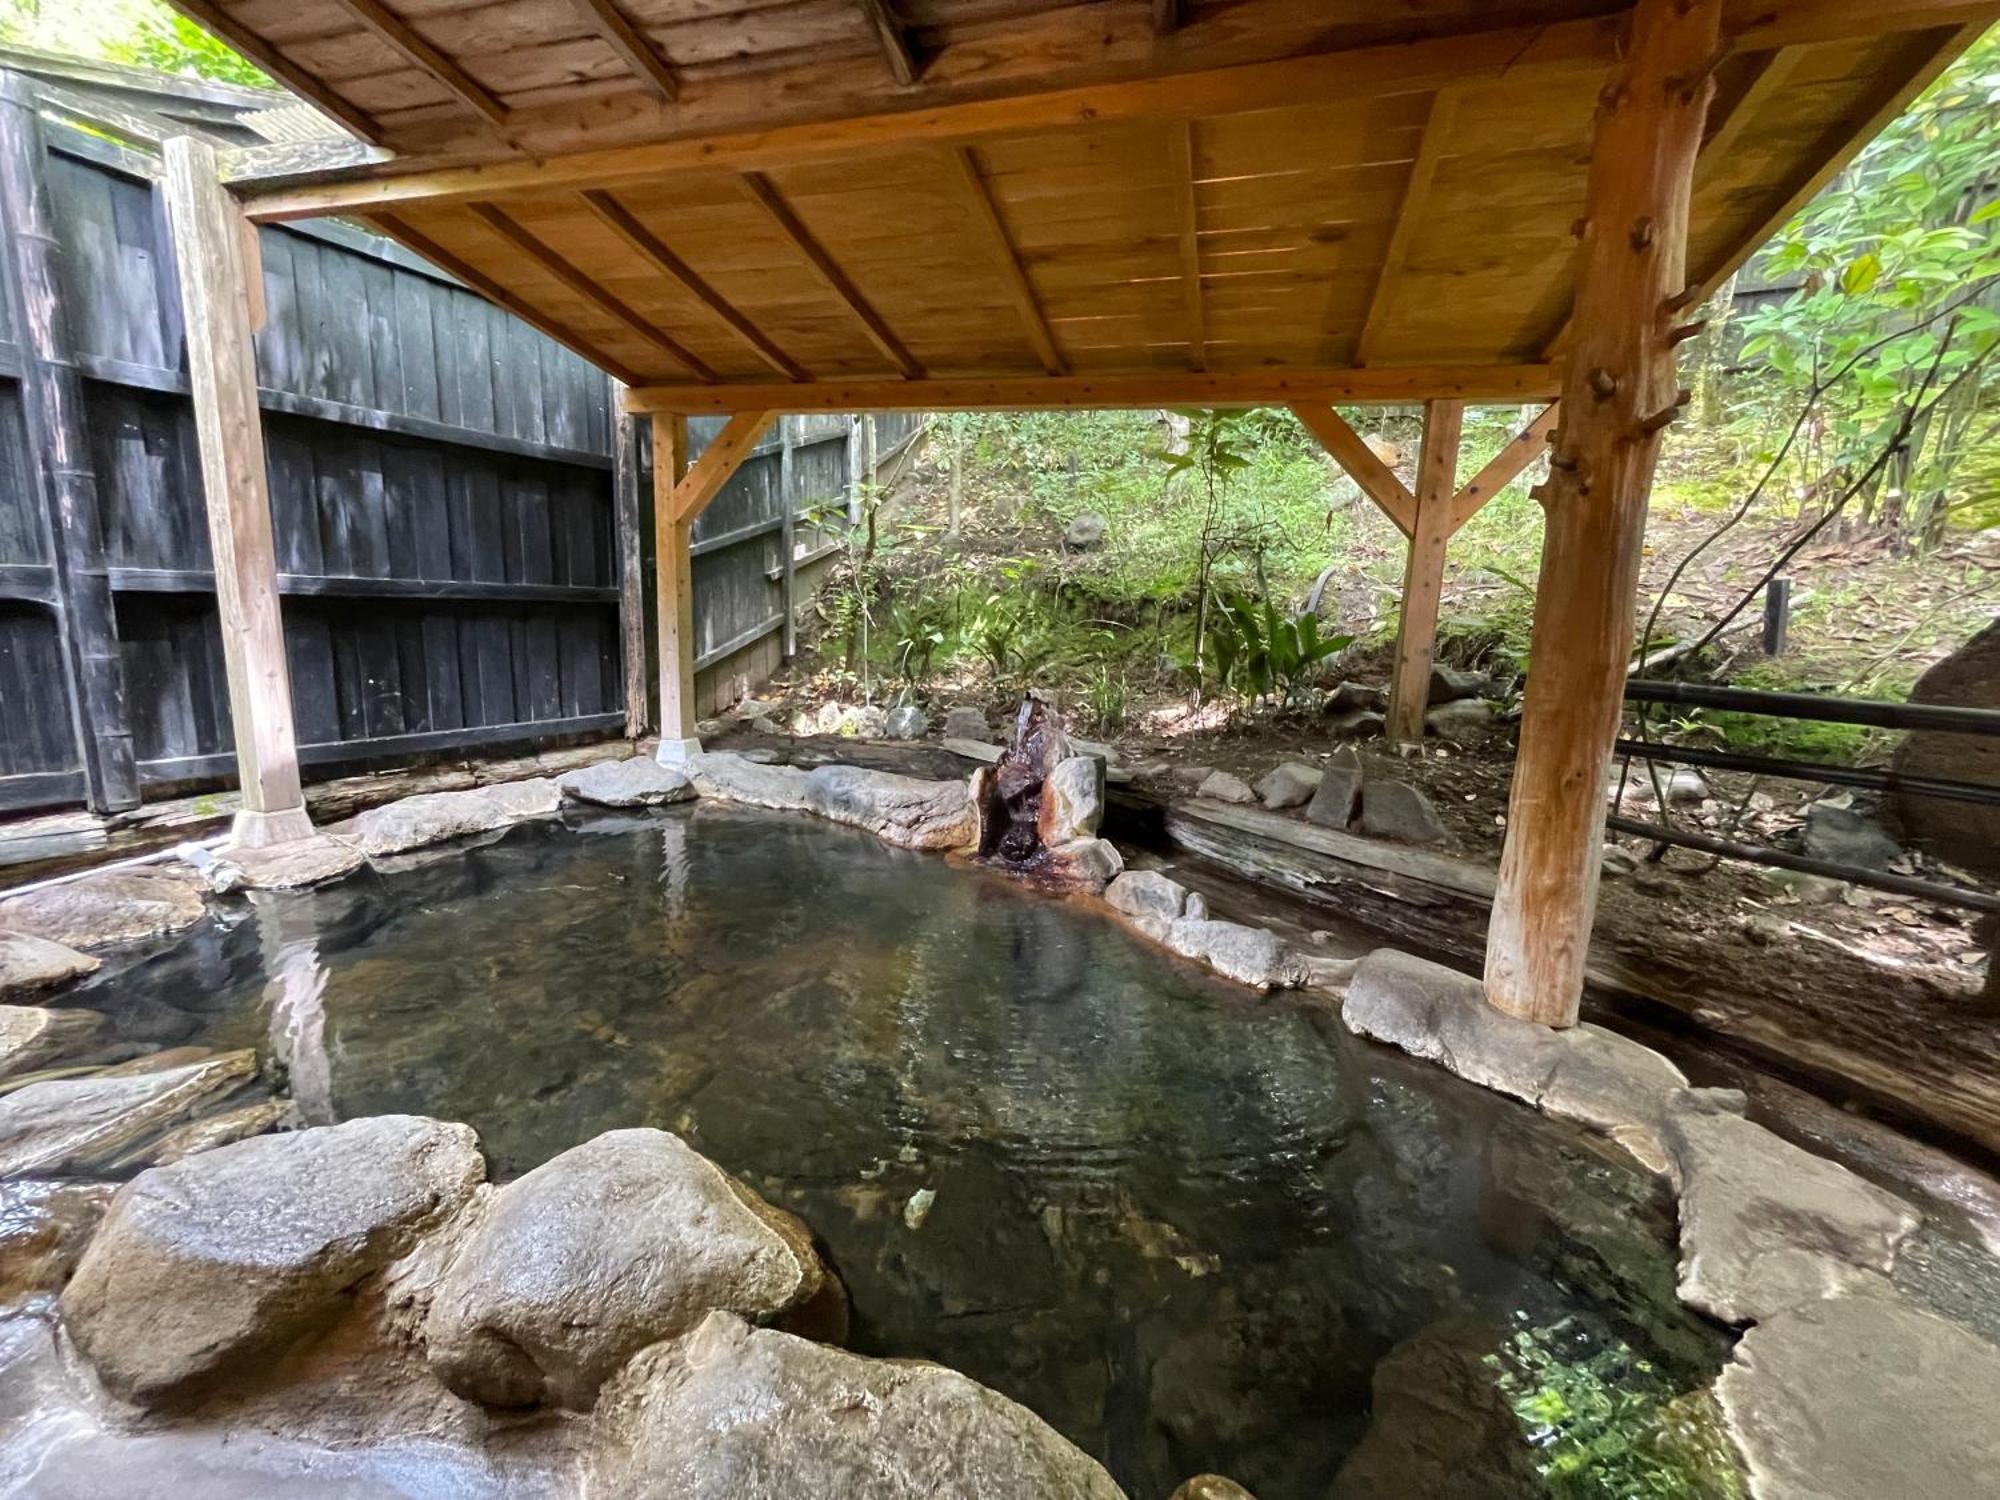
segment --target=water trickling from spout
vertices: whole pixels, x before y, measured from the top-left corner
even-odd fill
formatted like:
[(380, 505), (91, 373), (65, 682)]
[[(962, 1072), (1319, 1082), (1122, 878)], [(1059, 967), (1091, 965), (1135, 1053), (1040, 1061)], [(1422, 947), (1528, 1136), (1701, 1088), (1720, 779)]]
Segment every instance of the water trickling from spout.
[(1055, 767), (1074, 753), (1059, 714), (1040, 697), (1030, 692), (1023, 700), (1007, 747), (983, 783), (980, 856), (1018, 868), (1035, 866), (1045, 852), (1042, 835), (1045, 782)]

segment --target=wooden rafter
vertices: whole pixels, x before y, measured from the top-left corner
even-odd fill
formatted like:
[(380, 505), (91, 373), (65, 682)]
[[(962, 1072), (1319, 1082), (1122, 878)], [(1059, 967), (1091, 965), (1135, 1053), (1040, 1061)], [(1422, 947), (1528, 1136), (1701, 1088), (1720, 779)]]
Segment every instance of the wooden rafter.
[[(872, 343), (909, 381), (923, 378), (924, 370), (850, 279), (814, 237), (769, 179), (760, 173), (744, 173), (740, 179), (747, 196), (764, 210), (778, 230), (789, 239), (833, 293), (843, 302), (862, 325)], [(783, 409), (780, 402), (766, 403)]]
[(665, 101), (672, 102), (679, 98), (679, 83), (674, 71), (648, 40), (617, 6), (614, 0), (572, 0), (577, 9), (638, 79), (650, 85)]
[(884, 57), (897, 83), (905, 88), (915, 85), (922, 74), (923, 69), (912, 48), (906, 27), (893, 10), (891, 0), (857, 0), (865, 19), (876, 37)]
[(1483, 506), (1517, 477), (1543, 453), (1561, 418), (1559, 403), (1552, 402), (1525, 428), (1509, 440), (1495, 457), (1453, 495), (1450, 507), (1449, 532), (1456, 532)]
[(1059, 376), (1068, 373), (1069, 365), (1057, 345), (1044, 312), (972, 148), (961, 146), (944, 148), (945, 168), (958, 179), (965, 197), (988, 240), (1030, 340), (1047, 373)]
[(496, 205), (477, 203), (470, 205), (470, 212), (499, 236), (542, 267), (579, 297), (589, 302), (704, 381), (716, 381), (717, 373), (682, 345), (545, 244)]
[(1367, 310), (1353, 353), (1353, 364), (1365, 366), (1374, 360), (1389, 308), (1393, 306), (1395, 287), (1428, 199), (1439, 162), (1456, 113), (1457, 96), (1454, 90), (1441, 89), (1434, 95), (1404, 189), (1382, 265), (1370, 296)]
[(674, 487), (671, 499), (671, 517), (675, 523), (690, 524), (699, 517), (757, 444), (777, 413), (773, 411), (742, 412), (732, 416)]
[(1151, 10), (1152, 28), (1156, 36), (1167, 36), (1179, 30), (1185, 21), (1186, 0), (1152, 0)]
[(377, 0), (337, 0), (353, 17), (406, 59), (411, 65), (430, 76), (454, 97), (492, 124), (505, 123), (509, 109), (449, 56), (422, 37), (409, 24)]
[(1779, 91), (1791, 76), (1806, 51), (1802, 47), (1789, 47), (1754, 55), (1748, 62), (1748, 72), (1742, 87), (1725, 103), (1711, 110), (1697, 165), (1698, 180), (1707, 165), (1728, 158), (1733, 148), (1759, 112)]
[(627, 364), (594, 345), (581, 335), (522, 300), (481, 271), (396, 216), (378, 213), (369, 220), (372, 227), (434, 264), (481, 295), (630, 386), (643, 380)]
[(309, 71), (292, 62), (283, 52), (237, 21), (212, 0), (168, 0), (174, 9), (223, 41), (313, 105), (369, 143), (379, 145), (384, 137), (379, 123)]
[(1329, 453), (1369, 499), (1381, 509), (1407, 538), (1413, 534), (1417, 519), (1417, 497), (1369, 447), (1364, 439), (1329, 405), (1300, 402), (1291, 407), (1301, 422), (1316, 436)]
[(1168, 132), (1172, 186), (1176, 197), (1180, 272), (1192, 368), (1203, 371), (1208, 367), (1207, 334), (1200, 256), (1198, 208), (1195, 184), (1197, 156), (1194, 121), (1188, 120)]
[(672, 251), (607, 190), (586, 190), (581, 196), (593, 213), (649, 264), (700, 301), (744, 340), (776, 373), (796, 382), (810, 379), (809, 374)]

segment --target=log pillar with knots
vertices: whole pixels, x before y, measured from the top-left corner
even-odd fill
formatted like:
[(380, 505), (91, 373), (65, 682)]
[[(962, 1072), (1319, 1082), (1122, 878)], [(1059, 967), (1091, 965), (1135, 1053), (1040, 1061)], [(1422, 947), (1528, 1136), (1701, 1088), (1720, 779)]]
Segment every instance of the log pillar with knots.
[(683, 765), (700, 752), (694, 682), (697, 650), (694, 630), (691, 537), (693, 525), (756, 446), (774, 418), (773, 412), (752, 412), (734, 415), (690, 467), (686, 418), (663, 414), (652, 415), (656, 593), (660, 687), (659, 761), (664, 764)]
[(261, 319), (262, 285), (255, 230), (218, 178), (215, 149), (192, 137), (176, 137), (164, 143), (164, 190), (187, 329), (186, 346), (242, 803), (230, 836), (238, 846), (259, 847), (312, 836), (313, 828), (304, 805), (277, 582), (277, 569), (252, 336)]
[(1550, 477), (1543, 490), (1545, 537), (1531, 646), (1532, 660), (1485, 966), (1487, 999), (1504, 1013), (1561, 1027), (1577, 1021), (1599, 878), (1610, 750), (1616, 736), (1634, 627), (1636, 589), (1649, 489), (1661, 432), (1678, 407), (1673, 324), (1685, 287), (1690, 192), (1719, 50), (1721, 0), (1638, 0), (1619, 71), (1600, 96), (1574, 277), (1573, 342), (1565, 374)]

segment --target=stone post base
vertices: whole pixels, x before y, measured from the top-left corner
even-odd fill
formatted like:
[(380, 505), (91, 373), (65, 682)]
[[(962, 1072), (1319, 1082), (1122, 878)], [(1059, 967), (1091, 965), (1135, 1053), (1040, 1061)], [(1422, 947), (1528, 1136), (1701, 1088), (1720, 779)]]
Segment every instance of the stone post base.
[(659, 764), (679, 768), (685, 768), (702, 753), (702, 745), (698, 738), (684, 738), (676, 739), (663, 737), (660, 741), (655, 758)]
[(255, 849), (314, 837), (316, 831), (304, 807), (295, 807), (271, 812), (239, 811), (235, 814), (228, 843), (229, 847)]

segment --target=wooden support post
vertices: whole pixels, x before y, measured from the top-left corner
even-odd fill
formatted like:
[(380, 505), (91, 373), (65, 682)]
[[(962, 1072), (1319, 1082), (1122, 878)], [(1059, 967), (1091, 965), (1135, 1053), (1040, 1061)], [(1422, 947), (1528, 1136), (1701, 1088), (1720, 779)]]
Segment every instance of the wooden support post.
[(1392, 676), (1387, 733), (1395, 741), (1420, 745), (1423, 740), (1447, 543), (1450, 536), (1463, 408), (1456, 400), (1427, 402), (1413, 517), (1399, 612), (1397, 651)]
[(1532, 661), (1485, 965), (1487, 999), (1508, 1014), (1561, 1027), (1577, 1021), (1599, 877), (1609, 756), (1617, 730), (1634, 625), (1635, 595), (1649, 488), (1661, 430), (1675, 409), (1674, 307), (1684, 288), (1690, 190), (1718, 53), (1721, 0), (1637, 0), (1618, 73), (1600, 96), (1575, 275), (1574, 337), (1563, 383), (1555, 451), (1544, 492), (1545, 538), (1531, 648)]
[(277, 572), (252, 336), (250, 283), (262, 270), (245, 253), (252, 248), (239, 207), (218, 179), (214, 149), (203, 141), (179, 136), (166, 142), (164, 186), (186, 325), (186, 352), (196, 423), (242, 801), (231, 836), (235, 843), (253, 848), (313, 834), (303, 801), (277, 581)]
[(783, 659), (789, 661), (795, 656), (797, 648), (796, 619), (796, 420), (788, 417), (779, 417), (780, 453), (779, 493), (782, 521), (780, 536), (780, 603), (783, 611), (782, 642)]
[(651, 419), (658, 662), (659, 666), (659, 761), (680, 765), (701, 748), (695, 735), (693, 610), (690, 543), (692, 520), (675, 518), (674, 493), (687, 468), (688, 435), (686, 418), (655, 414)]
[[(19, 74), (0, 76), (0, 200), (4, 200), (8, 278), (14, 286), (22, 361), (21, 398), (38, 491), (48, 523), (49, 560), (54, 564), (55, 599), (74, 732), (87, 802), (94, 812), (134, 808), (140, 799), (92, 451), (62, 287), (59, 243), (54, 230), (45, 178), (46, 157), (33, 86)], [(62, 691), (51, 684), (52, 700)]]
[(619, 587), (620, 632), (623, 656), (627, 738), (636, 739), (643, 735), (647, 720), (648, 679), (646, 647), (642, 513), (638, 467), (637, 419), (622, 410), (622, 388), (614, 388), (612, 405), (617, 414), (613, 437), (614, 520)]

